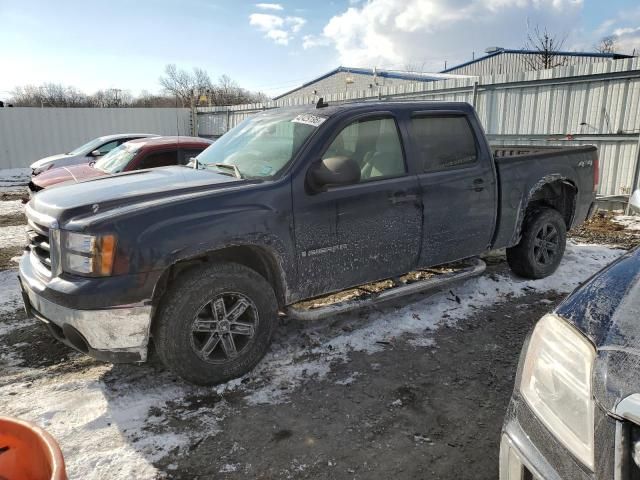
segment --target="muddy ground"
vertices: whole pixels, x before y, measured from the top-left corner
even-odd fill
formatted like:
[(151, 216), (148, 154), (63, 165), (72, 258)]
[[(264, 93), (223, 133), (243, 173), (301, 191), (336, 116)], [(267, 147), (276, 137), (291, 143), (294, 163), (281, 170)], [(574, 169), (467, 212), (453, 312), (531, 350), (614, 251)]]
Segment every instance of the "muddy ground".
[(221, 478), (220, 472), (226, 470), (223, 478), (387, 479), (391, 478), (494, 479), (498, 477), (499, 434), (505, 409), (511, 394), (518, 357), (524, 338), (531, 326), (561, 298), (556, 295), (533, 294), (487, 309), (455, 328), (442, 328), (434, 333), (434, 347), (415, 347), (404, 341), (388, 345), (383, 351), (373, 354), (353, 354), (349, 363), (337, 365), (323, 381), (308, 382), (291, 395), (291, 402), (285, 405), (248, 406), (243, 402), (226, 399), (239, 410), (219, 425), (225, 434), (207, 438), (194, 445), (189, 455), (168, 456), (157, 466), (174, 478)]

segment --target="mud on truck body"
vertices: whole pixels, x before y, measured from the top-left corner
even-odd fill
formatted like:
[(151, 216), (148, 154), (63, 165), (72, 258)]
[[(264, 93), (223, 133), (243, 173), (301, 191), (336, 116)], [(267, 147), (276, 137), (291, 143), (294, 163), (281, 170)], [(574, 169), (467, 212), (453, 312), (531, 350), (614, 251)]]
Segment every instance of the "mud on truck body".
[[(472, 107), (465, 103), (423, 102), (372, 102), (331, 106), (309, 106), (268, 111), (252, 116), (220, 138), (188, 165), (138, 171), (48, 189), (35, 195), (26, 208), (30, 243), (20, 262), (20, 277), (27, 312), (45, 322), (55, 337), (76, 349), (103, 360), (117, 362), (145, 362), (151, 347), (167, 367), (191, 382), (207, 385), (239, 376), (253, 368), (266, 353), (280, 314), (298, 318), (316, 318), (477, 274), (483, 269), (479, 254), (506, 246), (509, 265), (520, 277), (541, 278), (553, 273), (563, 257), (567, 230), (583, 222), (592, 208), (597, 180), (597, 153), (594, 146), (559, 148), (501, 147), (493, 153)], [(313, 310), (301, 308), (299, 302), (388, 278), (398, 287), (351, 302)], [(466, 259), (473, 260), (459, 271), (434, 278), (407, 280), (406, 273)]]

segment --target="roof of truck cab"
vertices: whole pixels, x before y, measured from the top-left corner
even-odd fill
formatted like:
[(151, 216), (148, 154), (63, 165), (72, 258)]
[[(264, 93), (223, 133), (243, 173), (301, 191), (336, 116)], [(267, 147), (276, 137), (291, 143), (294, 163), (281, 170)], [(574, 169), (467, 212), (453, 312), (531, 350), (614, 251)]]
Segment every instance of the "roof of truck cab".
[[(351, 111), (360, 111), (364, 112), (368, 111), (417, 109), (432, 110), (461, 110), (467, 112), (472, 111), (473, 107), (469, 104), (465, 102), (422, 101), (409, 100), (405, 101), (375, 101), (355, 102), (339, 104), (329, 104), (328, 106), (318, 108), (313, 104), (299, 106), (283, 107), (277, 110), (285, 110), (324, 117), (327, 118), (339, 113)], [(270, 112), (267, 109), (265, 113)]]
[(160, 137), (142, 138), (129, 141), (127, 144), (133, 145), (139, 148), (154, 148), (166, 146), (172, 146), (186, 148), (207, 146), (213, 143), (213, 141), (209, 139), (189, 136), (162, 136)]

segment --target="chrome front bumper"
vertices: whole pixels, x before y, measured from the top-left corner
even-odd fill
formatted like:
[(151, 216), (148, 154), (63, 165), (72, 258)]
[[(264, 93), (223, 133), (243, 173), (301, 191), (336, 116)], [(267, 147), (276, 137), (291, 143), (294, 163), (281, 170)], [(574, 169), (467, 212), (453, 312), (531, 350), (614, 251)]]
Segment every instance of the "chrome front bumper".
[(101, 360), (116, 362), (137, 362), (146, 361), (150, 330), (152, 310), (151, 305), (127, 305), (98, 310), (81, 310), (69, 308), (52, 302), (40, 294), (46, 286), (37, 277), (32, 262), (38, 262), (27, 252), (20, 260), (20, 282), (27, 314), (45, 322), (55, 338), (78, 350)]

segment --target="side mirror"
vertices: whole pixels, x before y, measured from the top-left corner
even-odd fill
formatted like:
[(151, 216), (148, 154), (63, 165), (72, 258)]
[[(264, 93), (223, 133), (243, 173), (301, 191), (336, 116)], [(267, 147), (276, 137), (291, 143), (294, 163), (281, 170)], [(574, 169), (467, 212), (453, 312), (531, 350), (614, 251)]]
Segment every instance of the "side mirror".
[(353, 184), (359, 182), (361, 174), (360, 168), (357, 162), (349, 157), (341, 156), (337, 156), (321, 160), (317, 165), (312, 168), (309, 179), (312, 187), (316, 190), (321, 191), (330, 186), (336, 186)]
[(630, 199), (629, 204), (632, 210), (637, 213), (640, 213), (640, 189), (637, 189), (633, 194)]
[(98, 157), (102, 156), (102, 152), (101, 154), (100, 150), (95, 150), (90, 153), (90, 156), (97, 157)]

